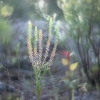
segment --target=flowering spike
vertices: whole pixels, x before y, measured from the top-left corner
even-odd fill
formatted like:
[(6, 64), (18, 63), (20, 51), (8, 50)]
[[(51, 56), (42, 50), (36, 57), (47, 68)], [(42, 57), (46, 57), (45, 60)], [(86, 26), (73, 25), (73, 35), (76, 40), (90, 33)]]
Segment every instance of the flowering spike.
[(42, 60), (41, 62), (42, 58), (42, 30), (40, 30), (39, 33), (39, 62), (41, 66)]
[(56, 50), (58, 42), (58, 37), (59, 31), (59, 27), (60, 25), (58, 21), (55, 29), (56, 31), (55, 36), (55, 40), (54, 47), (51, 54), (49, 62), (49, 67), (52, 63), (53, 59), (55, 55)]
[(32, 31), (32, 24), (29, 20), (28, 25), (28, 32), (27, 45), (29, 57), (30, 61), (32, 64), (33, 66), (34, 63), (33, 58), (33, 54), (31, 42), (32, 34), (31, 35)]
[[(32, 34), (31, 35), (32, 29), (32, 25), (30, 21), (29, 20), (28, 27), (28, 35), (27, 42), (29, 57), (32, 64), (33, 65), (37, 68), (41, 67), (42, 66), (46, 66), (44, 65), (49, 66), (50, 66), (55, 55), (56, 50), (58, 41), (59, 27), (60, 26), (58, 21), (57, 24), (55, 28), (56, 31), (55, 36), (55, 41), (53, 50), (52, 50), (50, 58), (48, 62), (46, 62), (46, 58), (47, 59), (50, 46), (51, 35), (52, 31), (52, 18), (50, 18), (49, 23), (49, 29), (48, 38), (46, 46), (45, 54), (44, 55), (44, 59), (42, 56), (42, 45), (43, 35), (42, 37), (43, 33), (42, 35), (42, 30), (39, 31), (39, 35), (38, 32), (38, 30), (36, 26), (35, 25), (34, 38), (34, 48), (32, 52), (32, 46), (31, 42)], [(37, 51), (37, 44), (39, 38), (39, 51)]]
[(35, 31), (34, 35), (35, 39), (34, 44), (34, 55), (38, 54), (37, 53), (37, 46), (38, 34), (38, 30), (36, 26), (35, 27)]
[(43, 61), (42, 65), (43, 64), (45, 63), (48, 56), (48, 54), (50, 46), (51, 35), (52, 29), (52, 18), (50, 18), (49, 25), (49, 31), (47, 43), (45, 53)]

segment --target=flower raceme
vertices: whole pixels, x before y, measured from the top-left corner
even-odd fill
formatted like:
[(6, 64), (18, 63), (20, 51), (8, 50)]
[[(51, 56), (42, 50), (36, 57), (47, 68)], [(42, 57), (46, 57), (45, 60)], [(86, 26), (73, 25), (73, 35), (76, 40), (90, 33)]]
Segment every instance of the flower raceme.
[[(43, 44), (42, 46), (43, 35), (42, 30), (40, 30), (38, 31), (37, 27), (35, 27), (34, 36), (34, 41), (35, 39), (33, 47), (35, 48), (32, 50), (31, 37), (32, 39), (32, 24), (29, 20), (28, 25), (28, 31), (27, 44), (28, 52), (30, 61), (32, 64), (32, 66), (34, 66), (38, 68), (42, 66), (47, 66), (47, 67), (51, 65), (54, 57), (55, 55), (56, 50), (58, 42), (59, 27), (60, 25), (59, 26), (59, 21), (58, 21), (56, 26), (55, 29), (56, 33), (55, 31), (55, 41), (54, 46), (52, 50), (50, 58), (48, 62), (46, 62), (46, 60), (48, 56), (48, 54), (50, 47), (51, 36), (53, 24), (52, 25), (52, 21), (53, 23), (52, 18), (50, 18), (49, 23), (49, 29), (47, 42), (44, 56), (43, 58), (42, 51), (43, 47), (42, 49)], [(36, 44), (39, 43), (39, 46)], [(39, 50), (36, 48), (39, 47)]]
[[(33, 45), (32, 44), (31, 42), (32, 36), (32, 24), (29, 20), (28, 25), (28, 31), (27, 44), (28, 52), (30, 61), (34, 70), (35, 78), (36, 89), (35, 91), (37, 100), (41, 100), (42, 86), (42, 80), (48, 70), (50, 71), (49, 69), (49, 65), (50, 67), (54, 58), (58, 42), (59, 26), (59, 22), (57, 22), (57, 24), (55, 28), (55, 39), (54, 46), (51, 52), (50, 59), (47, 61), (46, 62), (48, 55), (48, 53), (50, 49), (51, 36), (53, 24), (52, 23), (52, 18), (50, 18), (49, 23), (49, 29), (47, 42), (45, 52), (43, 57), (43, 49), (44, 49), (42, 44), (43, 40), (43, 35), (42, 30), (39, 30), (39, 32), (36, 26), (35, 27), (34, 34), (34, 38), (33, 42), (34, 41)], [(32, 50), (32, 46), (34, 47), (33, 48)]]

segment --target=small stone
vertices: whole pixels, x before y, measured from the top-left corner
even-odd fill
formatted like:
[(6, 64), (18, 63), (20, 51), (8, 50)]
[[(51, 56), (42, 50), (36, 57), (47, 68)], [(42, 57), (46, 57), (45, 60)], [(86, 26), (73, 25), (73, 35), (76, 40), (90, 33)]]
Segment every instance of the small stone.
[(1, 81), (0, 84), (0, 93), (4, 92), (5, 91), (5, 87), (3, 83)]
[(6, 90), (9, 92), (14, 92), (15, 91), (15, 87), (10, 85), (6, 85)]
[(74, 97), (74, 100), (80, 100), (79, 96), (75, 96), (77, 97)]
[(33, 100), (36, 100), (36, 96), (33, 96)]
[(79, 91), (78, 90), (74, 90), (74, 95), (77, 96), (79, 95)]

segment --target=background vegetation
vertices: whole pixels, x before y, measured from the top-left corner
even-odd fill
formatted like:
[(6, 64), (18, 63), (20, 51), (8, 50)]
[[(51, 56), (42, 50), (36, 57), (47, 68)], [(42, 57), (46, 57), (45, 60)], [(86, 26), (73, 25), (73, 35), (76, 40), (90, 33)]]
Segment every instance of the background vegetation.
[[(2, 44), (2, 47), (5, 53), (10, 50), (11, 51), (9, 47), (10, 47), (11, 43), (13, 42), (12, 39), (14, 36), (14, 31), (12, 26), (15, 21), (18, 20), (22, 21), (35, 20), (40, 20), (44, 21), (48, 23), (48, 16), (51, 16), (53, 19), (54, 20), (53, 27), (55, 27), (55, 23), (58, 19), (62, 23), (64, 23), (64, 25), (61, 24), (59, 38), (58, 51), (64, 50), (68, 50), (69, 52), (73, 52), (73, 56), (72, 56), (70, 61), (71, 63), (78, 62), (78, 65), (77, 72), (80, 77), (82, 77), (80, 81), (80, 82), (84, 82), (84, 81), (88, 82), (91, 86), (97, 87), (97, 85), (100, 89), (100, 0), (0, 0), (0, 44)], [(56, 31), (54, 30), (53, 30), (54, 32)], [(74, 77), (73, 74), (72, 77)], [(56, 62), (57, 63), (60, 61)]]

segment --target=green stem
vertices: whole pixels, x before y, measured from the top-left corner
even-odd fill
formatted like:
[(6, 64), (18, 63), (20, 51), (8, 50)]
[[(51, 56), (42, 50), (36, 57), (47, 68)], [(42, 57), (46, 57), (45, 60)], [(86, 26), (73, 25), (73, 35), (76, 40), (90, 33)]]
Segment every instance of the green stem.
[(58, 96), (57, 87), (56, 89), (55, 84), (53, 76), (50, 70), (49, 71), (49, 72), (53, 81), (54, 82), (52, 82), (55, 94), (55, 100), (58, 100)]
[(35, 76), (36, 89), (36, 96), (37, 100), (40, 100), (41, 98), (41, 93), (42, 89), (40, 77), (42, 77), (40, 75), (40, 71), (36, 68), (34, 68)]

